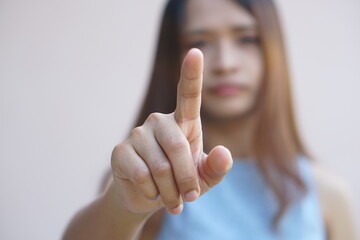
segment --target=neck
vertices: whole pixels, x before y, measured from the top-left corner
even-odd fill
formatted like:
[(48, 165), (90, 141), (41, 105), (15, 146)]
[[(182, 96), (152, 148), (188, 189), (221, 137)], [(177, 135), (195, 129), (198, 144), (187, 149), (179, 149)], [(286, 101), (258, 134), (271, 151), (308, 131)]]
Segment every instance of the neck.
[(222, 145), (228, 148), (234, 158), (250, 158), (253, 156), (252, 145), (254, 133), (255, 126), (255, 119), (254, 115), (250, 115), (239, 119), (213, 121), (203, 120), (204, 146), (204, 151), (208, 152), (214, 147), (218, 145)]

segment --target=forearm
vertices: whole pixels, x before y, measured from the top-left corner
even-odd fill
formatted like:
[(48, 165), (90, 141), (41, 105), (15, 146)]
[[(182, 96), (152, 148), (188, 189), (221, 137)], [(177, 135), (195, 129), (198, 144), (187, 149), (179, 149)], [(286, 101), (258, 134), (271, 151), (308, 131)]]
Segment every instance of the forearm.
[(74, 240), (72, 239), (81, 240), (97, 240), (110, 239), (114, 240), (119, 239), (124, 240), (137, 239), (145, 223), (150, 216), (150, 214), (135, 214), (126, 210), (127, 209), (122, 208), (118, 202), (116, 202), (115, 196), (111, 185), (107, 192), (91, 204), (79, 212), (72, 220), (67, 228), (63, 237), (63, 240)]

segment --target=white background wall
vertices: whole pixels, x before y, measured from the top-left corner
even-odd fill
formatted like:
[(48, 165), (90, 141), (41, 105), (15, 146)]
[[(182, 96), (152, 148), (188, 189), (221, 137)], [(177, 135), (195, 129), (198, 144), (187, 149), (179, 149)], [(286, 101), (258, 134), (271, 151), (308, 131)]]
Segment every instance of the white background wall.
[[(59, 239), (70, 218), (81, 207), (93, 200), (97, 194), (101, 177), (109, 165), (110, 156), (113, 146), (124, 138), (133, 121), (141, 100), (150, 70), (159, 19), (164, 0), (141, 1), (57, 0), (0, 0), (0, 239)], [(294, 88), (299, 121), (305, 140), (316, 157), (336, 173), (349, 185), (355, 202), (360, 203), (360, 190), (356, 184), (359, 180), (360, 160), (360, 107), (360, 46), (360, 2), (356, 0), (302, 0), (279, 0), (278, 4), (284, 21), (294, 81)], [(360, 215), (360, 205), (356, 204), (356, 213), (358, 220)]]

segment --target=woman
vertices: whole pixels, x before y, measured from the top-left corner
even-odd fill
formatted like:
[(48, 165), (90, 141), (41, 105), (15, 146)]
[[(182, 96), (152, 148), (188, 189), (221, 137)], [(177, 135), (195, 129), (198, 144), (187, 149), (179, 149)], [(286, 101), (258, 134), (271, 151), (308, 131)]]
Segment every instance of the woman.
[[(328, 180), (328, 175), (310, 161), (298, 134), (292, 110), (289, 77), (279, 23), (273, 3), (269, 0), (169, 0), (162, 23), (154, 68), (147, 96), (136, 125), (127, 139), (115, 147), (112, 156), (112, 173), (104, 194), (75, 217), (68, 228), (63, 239), (299, 239), (355, 239), (349, 206), (341, 187)], [(179, 77), (181, 59), (184, 59)]]

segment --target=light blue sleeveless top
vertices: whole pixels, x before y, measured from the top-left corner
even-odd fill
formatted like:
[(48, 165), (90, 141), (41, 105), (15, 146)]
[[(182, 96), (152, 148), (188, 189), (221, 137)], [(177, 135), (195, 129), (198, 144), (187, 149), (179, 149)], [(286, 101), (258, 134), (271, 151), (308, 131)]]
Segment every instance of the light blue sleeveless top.
[(298, 201), (293, 203), (284, 216), (281, 221), (277, 232), (273, 231), (271, 225), (274, 215), (277, 211), (277, 202), (275, 197), (267, 185), (255, 163), (247, 160), (234, 161), (233, 167), (223, 180), (223, 181), (195, 201), (190, 203), (185, 203), (183, 212), (178, 215), (170, 215), (165, 213), (162, 225), (157, 240), (241, 240), (277, 240), (281, 239), (286, 240), (325, 240), (325, 234), (324, 226), (316, 193), (308, 159), (299, 156), (298, 163), (299, 172), (308, 188), (308, 193)]

